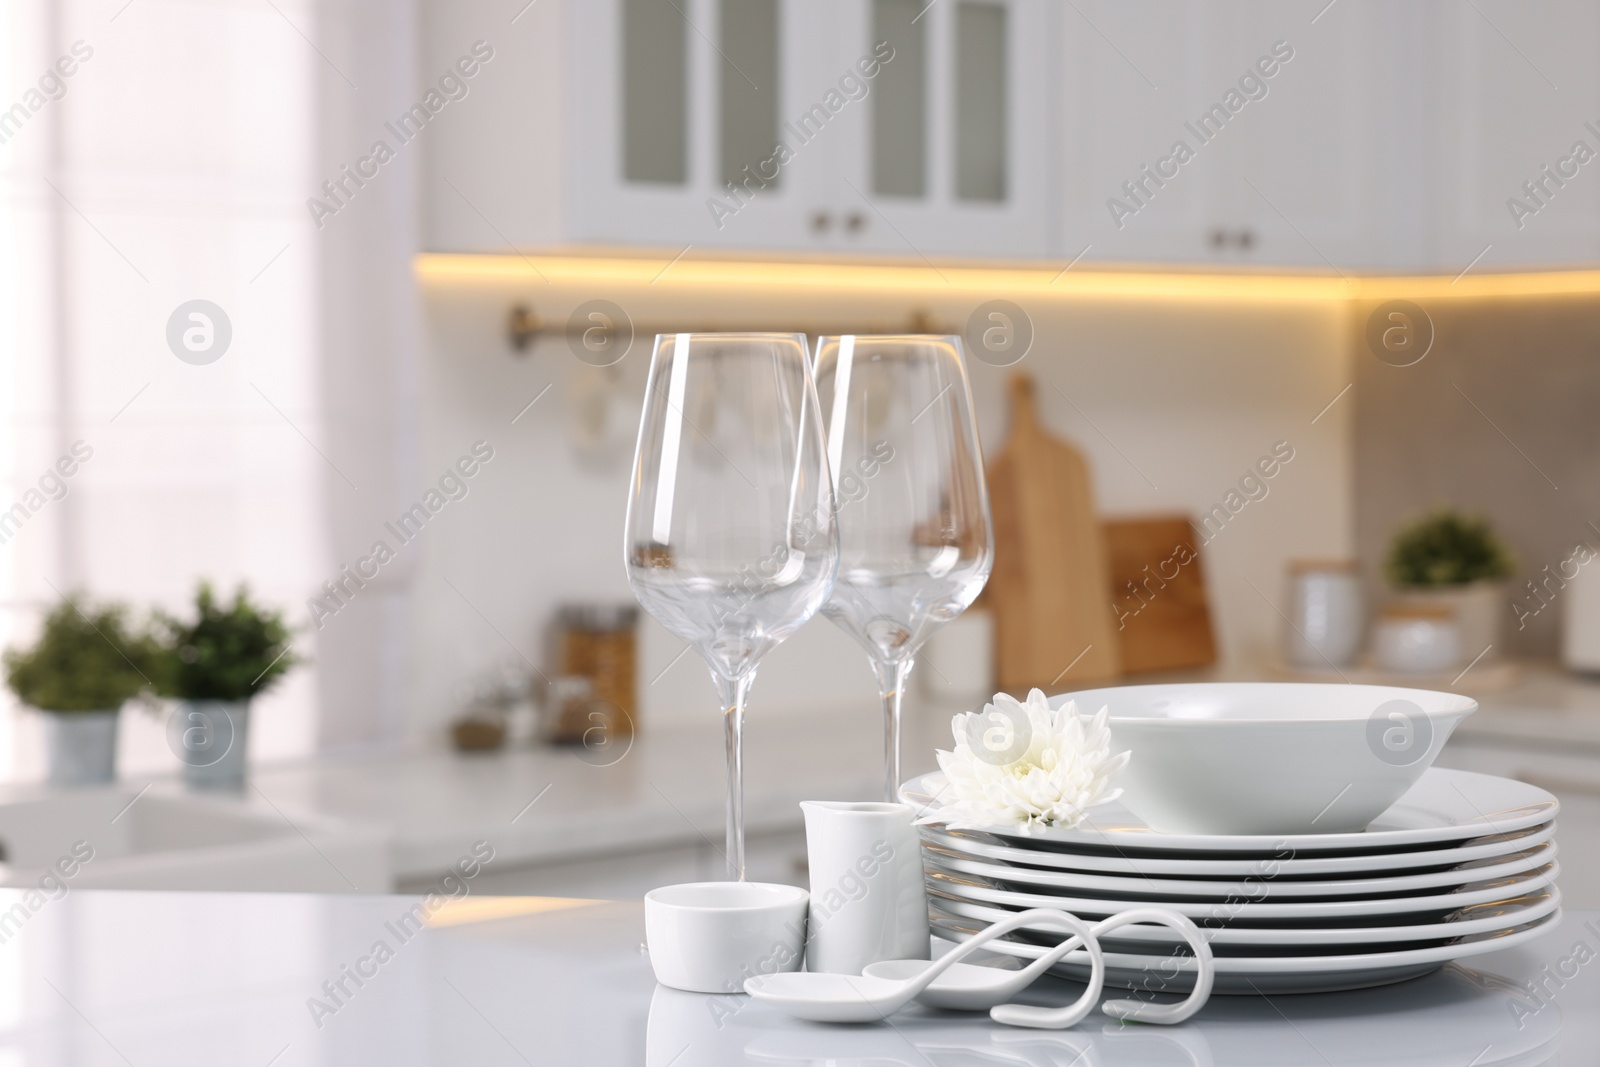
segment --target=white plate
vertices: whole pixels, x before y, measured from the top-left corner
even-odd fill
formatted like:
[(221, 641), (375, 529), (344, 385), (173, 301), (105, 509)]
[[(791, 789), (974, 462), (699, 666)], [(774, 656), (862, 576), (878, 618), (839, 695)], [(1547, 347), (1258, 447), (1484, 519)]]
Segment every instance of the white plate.
[[(1029, 836), (1001, 827), (979, 828), (1021, 848), (1041, 849), (1052, 845), (1107, 850), (1155, 850), (1164, 855), (1227, 853), (1276, 856), (1288, 848), (1296, 854), (1339, 851), (1396, 850), (1432, 843), (1463, 841), (1492, 834), (1511, 833), (1553, 820), (1559, 808), (1556, 798), (1543, 789), (1510, 779), (1465, 771), (1430, 767), (1413, 787), (1362, 832), (1322, 834), (1244, 835), (1159, 834), (1115, 802), (1093, 809), (1087, 822), (1073, 829), (1045, 829)], [(921, 816), (938, 816), (938, 795), (945, 788), (944, 775), (936, 772), (908, 781), (900, 790), (901, 799), (917, 808)]]
[(1044, 907), (1066, 910), (1085, 918), (1108, 916), (1116, 912), (1139, 907), (1167, 908), (1198, 921), (1314, 920), (1388, 916), (1433, 912), (1452, 912), (1465, 907), (1528, 894), (1551, 884), (1559, 872), (1559, 862), (1522, 875), (1491, 882), (1475, 882), (1446, 893), (1391, 898), (1287, 903), (1256, 903), (1245, 900), (1199, 902), (1140, 899), (1116, 900), (1008, 890), (961, 874), (943, 871), (934, 860), (926, 860), (928, 892), (980, 902), (1025, 908)]
[[(1127, 856), (1012, 847), (991, 836), (973, 831), (953, 831), (923, 826), (924, 841), (970, 856), (1038, 867), (1111, 874), (1228, 877), (1262, 876), (1263, 858), (1234, 859), (1218, 858), (1168, 858), (1146, 854)], [(1279, 876), (1356, 874), (1449, 867), (1464, 862), (1506, 855), (1547, 842), (1555, 833), (1555, 823), (1547, 823), (1515, 834), (1474, 839), (1458, 846), (1430, 847), (1413, 851), (1304, 858), (1271, 858), (1278, 866)]]
[[(1322, 992), (1381, 985), (1417, 977), (1452, 961), (1510, 948), (1544, 935), (1562, 919), (1559, 908), (1545, 918), (1521, 926), (1474, 936), (1449, 945), (1398, 951), (1306, 957), (1215, 957), (1216, 994), (1251, 994)], [(1186, 992), (1195, 966), (1193, 958), (1106, 952), (1106, 984), (1171, 993)], [(935, 934), (959, 943), (975, 935), (984, 925), (937, 914), (931, 919)], [(1035, 959), (1051, 950), (1045, 946), (1002, 940), (991, 941), (988, 948), (1024, 959)], [(1069, 955), (1051, 971), (1081, 981), (1088, 973), (1087, 953), (1080, 951)]]
[(944, 870), (979, 876), (1024, 891), (1034, 887), (1071, 890), (1080, 894), (1121, 898), (1181, 897), (1199, 900), (1221, 900), (1239, 896), (1259, 901), (1317, 897), (1326, 898), (1390, 897), (1422, 890), (1454, 888), (1473, 882), (1496, 880), (1535, 869), (1553, 861), (1558, 851), (1554, 841), (1516, 855), (1478, 860), (1443, 871), (1372, 878), (1291, 881), (1282, 879), (1272, 868), (1264, 868), (1260, 874), (1244, 881), (1167, 878), (1123, 877), (1021, 867), (974, 860), (938, 848), (926, 847), (923, 854)]
[[(1205, 937), (1212, 946), (1305, 949), (1304, 955), (1317, 955), (1316, 946), (1347, 947), (1433, 940), (1488, 933), (1537, 920), (1556, 910), (1560, 903), (1559, 889), (1552, 887), (1523, 896), (1465, 908), (1438, 922), (1412, 925), (1356, 927), (1307, 927), (1241, 928), (1232, 926), (1205, 930)], [(947, 916), (993, 922), (1015, 915), (1017, 910), (935, 897), (936, 909)], [(1118, 930), (1108, 942), (1147, 942), (1165, 947), (1180, 944), (1170, 929), (1150, 925), (1137, 925)], [(1058, 936), (1058, 928), (1041, 924), (1024, 928)]]

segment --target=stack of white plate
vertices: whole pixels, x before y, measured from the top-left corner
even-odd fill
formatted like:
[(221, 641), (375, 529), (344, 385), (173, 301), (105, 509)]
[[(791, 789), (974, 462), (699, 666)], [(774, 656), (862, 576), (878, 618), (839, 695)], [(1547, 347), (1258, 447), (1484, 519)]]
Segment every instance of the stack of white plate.
[[(1114, 802), (1095, 809), (1078, 828), (1023, 835), (997, 828), (982, 832), (923, 826), (924, 856), (934, 933), (958, 942), (1016, 911), (1040, 907), (1063, 909), (1091, 922), (1130, 908), (1149, 905), (1175, 910), (1199, 924), (1215, 956), (1217, 993), (1317, 992), (1373, 986), (1420, 976), (1454, 960), (1507, 948), (1547, 932), (1560, 918), (1554, 829), (1558, 803), (1550, 793), (1515, 780), (1431, 767), (1411, 790), (1363, 832), (1272, 836), (1160, 834)], [(1185, 991), (1195, 962), (1169, 928), (1135, 925), (1105, 940), (1108, 984), (1158, 991)], [(1036, 958), (1061, 940), (1059, 932), (1043, 928), (991, 943), (994, 948), (1025, 959)], [(906, 783), (903, 800), (937, 819), (944, 778), (934, 773)], [(1072, 953), (1055, 970), (1069, 977), (1087, 976), (1087, 955)]]

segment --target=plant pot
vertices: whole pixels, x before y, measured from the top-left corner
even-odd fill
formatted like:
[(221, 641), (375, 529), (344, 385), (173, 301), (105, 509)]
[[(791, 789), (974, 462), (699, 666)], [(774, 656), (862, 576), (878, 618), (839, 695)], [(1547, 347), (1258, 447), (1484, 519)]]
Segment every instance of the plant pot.
[(1455, 586), (1431, 587), (1402, 587), (1395, 590), (1395, 602), (1403, 605), (1431, 608), (1447, 608), (1453, 612), (1459, 629), (1463, 665), (1489, 649), (1480, 662), (1497, 660), (1503, 651), (1501, 637), (1503, 617), (1509, 614), (1504, 582), (1486, 580)]
[(119, 716), (117, 709), (82, 712), (44, 712), (48, 765), (48, 781), (53, 785), (72, 787), (105, 784), (114, 780)]
[(1459, 623), (1453, 610), (1447, 607), (1410, 604), (1395, 604), (1387, 607), (1373, 627), (1372, 658), (1382, 670), (1398, 673), (1439, 674), (1457, 669), (1465, 663)]
[(248, 752), (249, 701), (179, 701), (169, 725), (169, 743), (184, 765), (184, 777), (187, 784), (196, 788), (234, 790), (243, 789), (246, 772)]

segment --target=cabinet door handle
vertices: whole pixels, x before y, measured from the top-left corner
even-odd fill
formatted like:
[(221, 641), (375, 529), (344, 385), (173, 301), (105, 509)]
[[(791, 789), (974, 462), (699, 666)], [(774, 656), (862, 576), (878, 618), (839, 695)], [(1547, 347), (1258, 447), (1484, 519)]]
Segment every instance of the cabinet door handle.
[(831, 217), (827, 211), (818, 211), (813, 214), (811, 221), (812, 230), (819, 235), (825, 233), (829, 230), (831, 223)]
[(1564, 793), (1580, 794), (1587, 796), (1600, 796), (1600, 782), (1573, 777), (1550, 775), (1539, 772), (1520, 770), (1512, 776), (1516, 779), (1557, 794)]

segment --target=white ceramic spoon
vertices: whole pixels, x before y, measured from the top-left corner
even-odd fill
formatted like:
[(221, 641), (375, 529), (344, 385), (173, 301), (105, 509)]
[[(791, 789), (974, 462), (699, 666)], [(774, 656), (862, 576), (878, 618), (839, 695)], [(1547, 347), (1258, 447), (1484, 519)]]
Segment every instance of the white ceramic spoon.
[[(1077, 918), (1053, 909), (1034, 909), (994, 924), (932, 963), (924, 965), (915, 976), (907, 979), (808, 972), (787, 972), (753, 976), (745, 981), (746, 993), (797, 1018), (821, 1022), (878, 1022), (906, 1005), (933, 982), (986, 943), (1031, 923), (1051, 922), (1080, 933), (1069, 944), (1085, 940), (1095, 967), (1090, 983), (1097, 997), (1103, 976), (1103, 959), (1094, 937)], [(979, 981), (997, 981), (1009, 984), (1017, 973), (973, 966), (967, 970), (993, 972), (994, 978), (981, 975), (959, 983), (964, 986)], [(1076, 1008), (1076, 1004), (1064, 1009), (1038, 1009), (1051, 1014)], [(1091, 997), (1079, 1018), (1093, 1007)], [(1077, 928), (1064, 921), (1070, 918)]]
[[(915, 999), (926, 1006), (970, 1010), (990, 1009), (991, 1019), (1010, 1025), (1046, 1029), (1062, 1029), (1076, 1024), (1088, 1014), (1100, 992), (1104, 971), (1098, 938), (1123, 927), (1141, 923), (1161, 924), (1177, 931), (1192, 948), (1197, 963), (1194, 989), (1186, 1000), (1173, 1005), (1126, 999), (1107, 1001), (1101, 1010), (1110, 1017), (1166, 1025), (1184, 1021), (1200, 1009), (1208, 999), (1214, 982), (1214, 959), (1208, 943), (1192, 921), (1176, 912), (1158, 908), (1139, 908), (1116, 914), (1085, 931), (1083, 922), (1066, 912), (1051, 912), (1051, 922), (1072, 929), (1074, 935), (1020, 971), (1000, 971), (997, 978), (982, 975), (995, 969), (960, 963), (931, 983)], [(1047, 1008), (1004, 1003), (1057, 962), (1087, 942), (1092, 969), (1088, 987), (1081, 999), (1061, 1008)], [(867, 975), (906, 980), (929, 968), (927, 961), (888, 961), (868, 966)], [(1147, 989), (1156, 993), (1178, 973), (1175, 966), (1171, 975), (1153, 972)], [(982, 993), (992, 990), (998, 995), (983, 1004)]]
[[(1138, 908), (1119, 913), (1098, 923), (1092, 928), (1094, 936), (1098, 938), (1122, 927), (1140, 923), (1150, 923), (1168, 926), (1181, 934), (1192, 950), (1196, 965), (1193, 989), (1188, 998), (1175, 1004), (1159, 1004), (1154, 1002), (1128, 999), (1108, 1001), (1101, 1006), (1102, 1012), (1115, 1018), (1156, 1024), (1169, 1025), (1187, 1020), (1206, 1003), (1212, 990), (1215, 976), (1214, 957), (1207, 940), (1192, 920), (1174, 911), (1161, 908)], [(1178, 976), (1177, 957), (1168, 957), (1164, 962), (1174, 963), (1170, 976), (1147, 970), (1146, 990), (1161, 993), (1163, 984)], [(1009, 1005), (994, 1011), (1024, 1011), (1035, 1010)], [(1101, 973), (1101, 962), (1093, 959), (1093, 976)]]
[[(1034, 913), (1047, 912), (1050, 918), (1040, 920), (1061, 927), (1074, 935), (1021, 969), (1012, 970), (962, 963), (952, 965), (914, 998), (926, 1006), (948, 1010), (985, 1011), (1006, 1003), (1046, 972), (1049, 967), (1079, 948), (1087, 948), (1092, 964), (1091, 977), (1083, 996), (1058, 1014), (1062, 1020), (1050, 1028), (1066, 1028), (1087, 1016), (1097, 1002), (1103, 986), (1103, 955), (1097, 939), (1084, 921), (1069, 913), (1037, 908)], [(865, 976), (905, 981), (914, 979), (933, 965), (927, 960), (894, 960), (873, 963), (864, 970)]]

